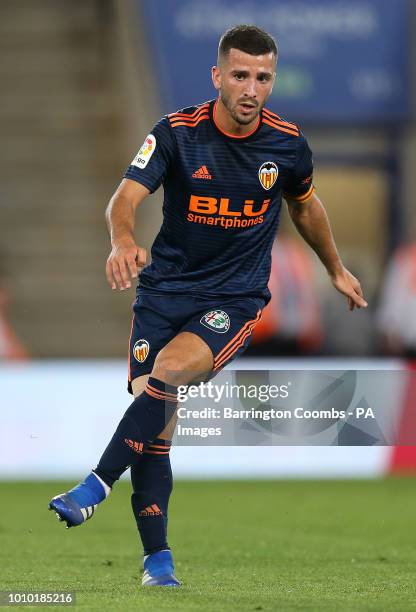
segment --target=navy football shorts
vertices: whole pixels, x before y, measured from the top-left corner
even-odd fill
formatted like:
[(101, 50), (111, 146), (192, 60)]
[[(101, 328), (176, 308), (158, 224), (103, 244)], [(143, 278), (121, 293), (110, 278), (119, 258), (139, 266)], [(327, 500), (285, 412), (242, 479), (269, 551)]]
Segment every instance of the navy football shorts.
[(140, 376), (151, 372), (158, 352), (180, 332), (191, 332), (199, 336), (208, 344), (214, 356), (213, 374), (218, 373), (221, 369), (244, 351), (247, 347), (254, 327), (260, 319), (262, 309), (266, 302), (260, 298), (210, 298), (191, 295), (170, 295), (153, 293), (140, 290), (133, 306), (133, 316), (129, 346), (128, 390), (132, 394), (131, 381)]

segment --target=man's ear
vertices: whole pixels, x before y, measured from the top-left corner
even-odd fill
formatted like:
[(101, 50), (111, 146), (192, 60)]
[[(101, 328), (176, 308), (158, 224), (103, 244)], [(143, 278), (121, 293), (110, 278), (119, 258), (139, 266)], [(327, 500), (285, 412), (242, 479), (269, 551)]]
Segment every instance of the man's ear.
[(221, 84), (221, 69), (217, 66), (213, 66), (211, 70), (212, 81), (214, 86), (216, 90), (220, 90)]

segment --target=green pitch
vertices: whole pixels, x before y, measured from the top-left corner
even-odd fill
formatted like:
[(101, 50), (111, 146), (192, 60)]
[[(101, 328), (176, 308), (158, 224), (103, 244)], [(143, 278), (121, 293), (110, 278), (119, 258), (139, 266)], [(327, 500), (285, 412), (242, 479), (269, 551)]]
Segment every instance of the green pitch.
[(190, 610), (209, 612), (213, 611), (278, 610), (348, 611), (365, 610), (402, 612), (416, 609), (416, 482), (412, 479), (390, 479), (382, 481), (303, 481), (211, 482), (177, 483), (171, 505), (170, 542), (175, 554), (176, 574), (184, 581), (181, 589), (142, 589), (139, 580), (141, 565), (137, 536), (130, 509), (130, 493), (128, 483), (119, 483), (113, 493), (86, 525), (68, 530), (46, 508), (50, 497), (69, 488), (67, 483), (0, 483), (1, 500), (0, 529), (0, 590), (34, 591), (76, 591), (77, 609), (120, 611)]

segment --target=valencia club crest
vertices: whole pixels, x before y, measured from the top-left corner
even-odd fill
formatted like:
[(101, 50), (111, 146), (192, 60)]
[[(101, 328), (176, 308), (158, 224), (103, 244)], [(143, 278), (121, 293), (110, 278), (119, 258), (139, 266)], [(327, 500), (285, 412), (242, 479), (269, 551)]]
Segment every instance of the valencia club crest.
[(135, 358), (139, 363), (143, 363), (146, 359), (149, 353), (150, 347), (149, 342), (143, 338), (136, 341), (133, 348), (133, 354)]
[(259, 170), (258, 174), (260, 182), (264, 189), (269, 190), (272, 188), (276, 181), (278, 176), (278, 166), (273, 162), (269, 161), (262, 164)]

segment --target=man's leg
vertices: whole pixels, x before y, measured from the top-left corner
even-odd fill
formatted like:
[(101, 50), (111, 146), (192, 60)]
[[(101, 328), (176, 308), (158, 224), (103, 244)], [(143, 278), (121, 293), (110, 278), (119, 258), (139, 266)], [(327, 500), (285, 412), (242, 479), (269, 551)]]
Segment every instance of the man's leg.
[(198, 372), (211, 372), (213, 364), (213, 355), (207, 344), (199, 337), (192, 333), (184, 332), (179, 334), (168, 343), (157, 355), (151, 374), (143, 391), (134, 401), (126, 412), (110, 442), (103, 454), (94, 472), (105, 482), (111, 486), (137, 458), (137, 454), (142, 455), (148, 443), (158, 436), (165, 428), (173, 417), (177, 406), (177, 386), (190, 383)]
[[(133, 490), (131, 501), (133, 511), (141, 538), (145, 555), (164, 550), (169, 549), (167, 542), (167, 519), (168, 505), (173, 485), (170, 461), (170, 447), (177, 419), (174, 417), (165, 429), (145, 450), (143, 454), (131, 467), (131, 479)], [(135, 397), (138, 397), (144, 390), (150, 375), (146, 375), (132, 380), (132, 389)]]
[[(173, 558), (167, 542), (168, 504), (173, 485), (169, 454), (170, 443), (175, 429), (177, 419), (176, 413), (163, 431), (158, 434), (158, 438), (153, 440), (153, 445), (146, 448), (140, 461), (131, 466), (131, 475), (133, 487), (132, 506), (144, 548), (144, 573), (142, 581), (143, 586), (181, 586), (174, 574)], [(174, 387), (194, 381), (196, 375), (212, 371), (213, 357), (210, 349), (203, 339), (189, 332), (183, 332), (174, 338), (157, 356), (151, 376), (151, 380), (155, 379), (166, 381)], [(134, 394), (142, 392), (145, 376), (133, 385)], [(152, 505), (156, 514), (151, 514)]]
[[(170, 462), (170, 447), (177, 419), (174, 417), (162, 433), (147, 448), (139, 459), (131, 467), (131, 479), (133, 490), (131, 501), (133, 511), (143, 546), (145, 571), (142, 582), (146, 586), (180, 586), (179, 582), (174, 575), (174, 570), (172, 554), (167, 541), (168, 505), (173, 485), (172, 472)], [(149, 375), (135, 378), (131, 384), (135, 398), (144, 391)]]
[(67, 493), (55, 497), (50, 504), (50, 508), (55, 510), (60, 518), (66, 521), (68, 526), (78, 525), (91, 517), (97, 505), (106, 498), (113, 484), (129, 466), (133, 465), (152, 441), (159, 436), (173, 417), (176, 409), (177, 386), (190, 383), (195, 377), (196, 373), (211, 372), (213, 365), (213, 357), (210, 347), (198, 336), (189, 332), (182, 332), (177, 335), (158, 353), (150, 376), (144, 390), (133, 402), (124, 415), (112, 439), (104, 452), (96, 469), (79, 485)]

